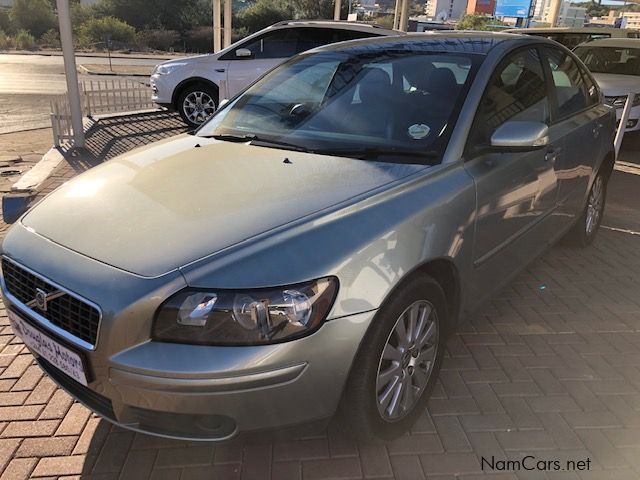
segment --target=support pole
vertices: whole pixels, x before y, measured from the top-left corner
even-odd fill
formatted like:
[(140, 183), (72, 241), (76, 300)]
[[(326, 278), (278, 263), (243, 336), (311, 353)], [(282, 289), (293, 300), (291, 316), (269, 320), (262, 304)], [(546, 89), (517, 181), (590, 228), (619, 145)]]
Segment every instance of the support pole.
[(224, 0), (224, 48), (225, 48), (231, 45), (232, 23), (232, 0)]
[(59, 24), (60, 35), (64, 64), (68, 98), (69, 102), (74, 143), (74, 148), (84, 148), (85, 144), (85, 140), (83, 126), (83, 119), (80, 93), (77, 74), (73, 42), (69, 3), (69, 0), (56, 0)]
[(399, 26), (399, 30), (406, 32), (408, 28), (408, 18), (409, 14), (410, 0), (402, 0), (400, 20)]
[(335, 0), (334, 13), (334, 20), (340, 20), (341, 8), (341, 0)]
[(558, 19), (562, 4), (564, 0), (551, 0), (550, 11), (550, 15), (547, 20), (551, 27), (556, 27), (558, 23)]
[(397, 30), (399, 29), (400, 21), (400, 16), (402, 0), (396, 0), (395, 5), (394, 14), (393, 29)]
[(221, 26), (221, 0), (213, 0), (213, 49), (214, 53), (219, 52), (222, 48), (221, 35), (222, 31)]

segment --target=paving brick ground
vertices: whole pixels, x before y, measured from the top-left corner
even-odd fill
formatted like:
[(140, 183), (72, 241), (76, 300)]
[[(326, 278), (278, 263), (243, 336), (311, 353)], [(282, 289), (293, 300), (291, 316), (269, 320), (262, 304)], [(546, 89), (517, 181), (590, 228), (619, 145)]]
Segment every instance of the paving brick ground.
[[(29, 478), (162, 479), (374, 479), (418, 480), (531, 479), (634, 480), (640, 478), (640, 250), (639, 171), (634, 173), (615, 172), (611, 185), (609, 207), (602, 230), (593, 246), (582, 251), (558, 245), (526, 270), (469, 321), (450, 339), (442, 373), (428, 408), (410, 434), (386, 445), (368, 446), (355, 444), (336, 424), (317, 436), (274, 442), (256, 439), (219, 445), (171, 441), (124, 431), (97, 418), (59, 389), (34, 365), (32, 357), (12, 333), (3, 309), (0, 314), (0, 480)], [(590, 470), (552, 472), (499, 470), (502, 461), (523, 459), (527, 454), (541, 460), (589, 464)], [(494, 470), (482, 469), (481, 458), (496, 461)], [(636, 158), (627, 151), (627, 160)]]

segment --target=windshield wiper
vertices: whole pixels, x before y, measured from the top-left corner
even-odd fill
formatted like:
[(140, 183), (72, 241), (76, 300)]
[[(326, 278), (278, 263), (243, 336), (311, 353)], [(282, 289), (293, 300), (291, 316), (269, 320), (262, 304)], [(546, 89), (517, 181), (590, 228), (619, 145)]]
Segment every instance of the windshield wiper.
[(434, 159), (440, 157), (440, 153), (436, 151), (420, 151), (409, 149), (387, 147), (383, 148), (377, 147), (361, 147), (363, 148), (341, 149), (331, 149), (315, 150), (314, 153), (325, 155), (329, 155), (362, 159), (371, 160), (377, 159), (383, 156), (412, 157), (419, 159)]
[(204, 138), (213, 138), (217, 140), (232, 142), (239, 142), (239, 143), (252, 141), (258, 137), (254, 134), (235, 135), (231, 134), (214, 134), (210, 135), (204, 136)]
[(290, 150), (303, 152), (307, 152), (310, 150), (305, 147), (287, 142), (273, 139), (262, 138), (254, 134), (235, 135), (231, 134), (216, 134), (207, 136), (204, 138), (213, 138), (218, 140), (241, 143), (250, 142), (251, 145), (269, 147), (275, 147)]

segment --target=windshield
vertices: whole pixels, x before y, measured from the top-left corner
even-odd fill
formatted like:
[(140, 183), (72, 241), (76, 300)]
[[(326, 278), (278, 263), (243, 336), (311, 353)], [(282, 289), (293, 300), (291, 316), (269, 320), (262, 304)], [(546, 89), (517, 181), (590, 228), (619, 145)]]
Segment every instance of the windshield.
[(441, 155), (479, 60), (474, 54), (438, 53), (404, 50), (359, 49), (358, 53), (334, 51), (299, 56), (271, 72), (222, 109), (196, 133), (200, 136), (211, 136), (232, 141), (249, 141), (257, 145), (303, 150), (321, 154), (417, 163), (431, 163)]
[(604, 47), (593, 47), (585, 46), (580, 47), (575, 50), (576, 55), (581, 59), (592, 73), (604, 73), (640, 76), (640, 48)]

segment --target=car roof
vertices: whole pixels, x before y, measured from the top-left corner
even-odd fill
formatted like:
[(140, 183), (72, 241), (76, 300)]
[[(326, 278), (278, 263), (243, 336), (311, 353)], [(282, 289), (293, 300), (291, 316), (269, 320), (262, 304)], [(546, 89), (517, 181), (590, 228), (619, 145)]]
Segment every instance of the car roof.
[(609, 38), (605, 39), (598, 39), (583, 43), (578, 46), (610, 47), (635, 48), (640, 48), (640, 39), (626, 38)]
[(309, 51), (313, 53), (323, 51), (367, 49), (369, 51), (377, 49), (382, 50), (395, 47), (400, 47), (412, 49), (419, 51), (433, 51), (486, 54), (499, 43), (528, 40), (532, 43), (538, 43), (542, 41), (553, 43), (545, 39), (535, 39), (530, 36), (505, 33), (470, 31), (444, 31), (440, 30), (421, 33), (411, 33), (403, 36), (375, 37), (353, 40), (321, 46)]
[(628, 29), (609, 27), (578, 27), (580, 28), (572, 27), (532, 27), (528, 28), (514, 28), (506, 30), (504, 32), (513, 33), (529, 34), (554, 33), (584, 33), (588, 34), (607, 33), (605, 34), (619, 33), (623, 34), (629, 32), (637, 32), (640, 30), (634, 29)]
[(269, 27), (274, 29), (294, 27), (321, 28), (327, 28), (348, 30), (352, 31), (369, 32), (379, 35), (391, 36), (402, 35), (406, 33), (396, 30), (388, 29), (380, 25), (361, 22), (357, 22), (324, 20), (286, 20), (277, 23)]

